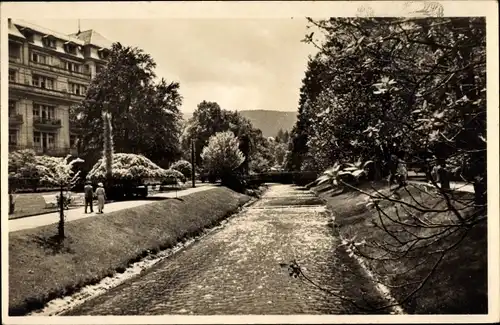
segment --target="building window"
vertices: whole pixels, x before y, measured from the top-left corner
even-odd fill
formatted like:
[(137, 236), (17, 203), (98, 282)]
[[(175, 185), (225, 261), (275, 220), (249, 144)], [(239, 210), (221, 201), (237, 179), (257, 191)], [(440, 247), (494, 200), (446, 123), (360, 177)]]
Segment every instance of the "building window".
[(17, 76), (17, 71), (13, 69), (9, 69), (9, 82), (15, 82), (17, 81), (16, 74)]
[(17, 102), (13, 100), (9, 100), (8, 102), (9, 116), (13, 116), (17, 115)]
[(33, 86), (46, 89), (54, 89), (54, 79), (52, 78), (47, 77), (39, 75), (33, 75), (32, 80), (32, 82)]
[(23, 34), (29, 42), (33, 43), (34, 41), (34, 33), (30, 30), (26, 29), (22, 32)]
[(36, 147), (41, 147), (41, 132), (34, 132), (33, 135), (33, 141)]
[(50, 64), (50, 57), (48, 57), (48, 56), (33, 52), (31, 52), (31, 61), (32, 61), (36, 63), (45, 64)]
[(9, 42), (9, 57), (17, 59), (20, 58), (21, 49), (21, 45), (17, 44), (18, 43)]
[(57, 47), (57, 43), (55, 39), (49, 36), (50, 37), (45, 37), (43, 38), (43, 42), (44, 46), (52, 48), (56, 48)]
[(9, 145), (17, 145), (18, 141), (18, 130), (9, 130)]
[(46, 135), (47, 139), (47, 147), (50, 148), (55, 148), (55, 135), (51, 133), (47, 133)]
[(36, 147), (43, 150), (46, 149), (51, 149), (55, 148), (55, 134), (46, 132), (35, 131), (33, 134), (33, 140), (35, 147)]
[(73, 44), (66, 44), (65, 49), (67, 53), (74, 54), (74, 55), (77, 54), (77, 46), (76, 46)]
[(86, 91), (86, 86), (74, 83), (69, 83), (70, 91), (72, 93), (78, 95), (84, 95)]
[(33, 116), (36, 117), (42, 118), (43, 120), (47, 119), (51, 120), (55, 118), (55, 106), (48, 105), (35, 103), (33, 105)]
[(104, 68), (102, 65), (96, 65), (96, 74), (99, 74)]
[(71, 62), (65, 62), (65, 69), (72, 72), (81, 72), (81, 65)]
[(98, 49), (98, 54), (100, 59), (107, 60), (109, 56), (109, 51), (106, 49), (100, 49), (99, 51)]

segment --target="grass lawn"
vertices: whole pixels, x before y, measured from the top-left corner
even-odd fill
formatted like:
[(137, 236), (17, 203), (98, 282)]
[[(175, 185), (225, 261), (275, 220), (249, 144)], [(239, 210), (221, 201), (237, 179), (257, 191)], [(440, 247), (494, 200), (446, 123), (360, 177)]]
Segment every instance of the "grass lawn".
[[(382, 255), (378, 244), (383, 244), (396, 251), (395, 240), (387, 232), (374, 225), (381, 225), (379, 215), (375, 209), (368, 209), (364, 203), (366, 196), (358, 192), (350, 192), (334, 195), (330, 192), (323, 192), (319, 194), (325, 201), (335, 217), (338, 232), (344, 238), (356, 237), (356, 243), (366, 239), (367, 246), (360, 246), (360, 251), (368, 256), (363, 260), (378, 279), (388, 287), (396, 300), (401, 301), (417, 288), (419, 283), (424, 279), (441, 255), (438, 251), (455, 243), (459, 243), (445, 255), (438, 267), (422, 288), (403, 305), (405, 312), (411, 314), (481, 314), (488, 313), (487, 268), (487, 221), (482, 221), (469, 230), (461, 229), (447, 236), (433, 237), (416, 245), (426, 244), (407, 255), (394, 259), (392, 254)], [(400, 198), (407, 202), (415, 203), (411, 197), (414, 196), (422, 205), (438, 210), (446, 206), (442, 198), (427, 193), (418, 186), (408, 186), (409, 193), (402, 189), (398, 191)], [(382, 202), (381, 207), (386, 216), (381, 215), (387, 228), (392, 226), (389, 218), (410, 224), (412, 219), (399, 203)], [(435, 223), (454, 220), (455, 216), (449, 212), (443, 213), (417, 212), (420, 219)], [(437, 229), (410, 227), (414, 236), (427, 237), (437, 233)], [(454, 193), (461, 200), (468, 200), (472, 198), (472, 193)], [(407, 233), (398, 233), (398, 238), (410, 239), (413, 235)], [(473, 212), (469, 209), (464, 209), (462, 214), (466, 217)], [(402, 227), (388, 228), (396, 232)], [(383, 189), (385, 187), (381, 184), (375, 188)], [(462, 207), (457, 203), (457, 207)]]
[(209, 191), (199, 192), (177, 199), (170, 199), (107, 214), (103, 217), (95, 217), (72, 221), (66, 225), (66, 238), (63, 245), (59, 245), (53, 236), (57, 233), (57, 227), (53, 225), (9, 233), (9, 315), (24, 315), (31, 310), (42, 308), (49, 300), (69, 294), (86, 285), (96, 283), (105, 277), (113, 274), (117, 271), (123, 272), (127, 266), (151, 252), (155, 252), (172, 247), (184, 238), (198, 235), (205, 228), (215, 225), (251, 198), (232, 191), (226, 188), (221, 187)]
[(59, 192), (49, 192), (47, 193), (29, 193), (15, 194), (15, 209), (13, 214), (9, 214), (9, 219), (15, 219), (24, 217), (37, 215), (41, 214), (54, 212), (58, 211), (58, 207), (48, 207), (44, 198), (44, 195), (55, 195)]

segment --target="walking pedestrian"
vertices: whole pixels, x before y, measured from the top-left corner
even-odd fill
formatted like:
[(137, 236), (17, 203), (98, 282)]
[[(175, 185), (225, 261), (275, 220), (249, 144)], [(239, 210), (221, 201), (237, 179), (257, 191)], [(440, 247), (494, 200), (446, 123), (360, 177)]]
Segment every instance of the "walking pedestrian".
[(90, 206), (90, 212), (93, 213), (93, 188), (90, 181), (87, 181), (85, 187), (84, 186), (85, 204), (85, 213), (87, 213), (87, 207)]
[(103, 213), (103, 210), (106, 196), (104, 186), (103, 188), (103, 183), (99, 183), (95, 193), (97, 197), (98, 203), (98, 213)]

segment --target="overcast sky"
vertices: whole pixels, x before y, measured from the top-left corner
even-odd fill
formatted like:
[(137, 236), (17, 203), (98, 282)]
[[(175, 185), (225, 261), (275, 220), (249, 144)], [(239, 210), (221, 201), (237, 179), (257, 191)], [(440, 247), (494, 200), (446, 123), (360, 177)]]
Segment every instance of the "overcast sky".
[[(184, 99), (181, 111), (191, 113), (202, 100), (216, 101), (225, 109), (240, 110), (265, 109), (287, 111), (295, 111), (297, 107), (299, 90), (305, 69), (308, 55), (314, 52), (313, 46), (300, 42), (306, 33), (306, 22), (304, 18), (288, 19), (260, 19), (256, 20), (232, 19), (99, 20), (81, 20), (81, 30), (93, 29), (112, 41), (120, 41), (123, 45), (138, 46), (151, 55), (157, 64), (156, 74), (168, 81), (174, 80), (180, 82), (180, 91)], [(78, 30), (78, 20), (28, 20), (33, 23), (65, 34), (74, 33)]]

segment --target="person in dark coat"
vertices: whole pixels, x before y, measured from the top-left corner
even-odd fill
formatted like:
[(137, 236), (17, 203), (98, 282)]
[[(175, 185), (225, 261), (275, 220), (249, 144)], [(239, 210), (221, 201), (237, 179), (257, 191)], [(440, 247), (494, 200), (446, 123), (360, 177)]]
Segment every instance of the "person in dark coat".
[(88, 181), (85, 186), (84, 188), (85, 198), (85, 213), (87, 213), (87, 206), (90, 206), (90, 212), (93, 213), (93, 197), (94, 193), (93, 192), (93, 188), (90, 182)]

